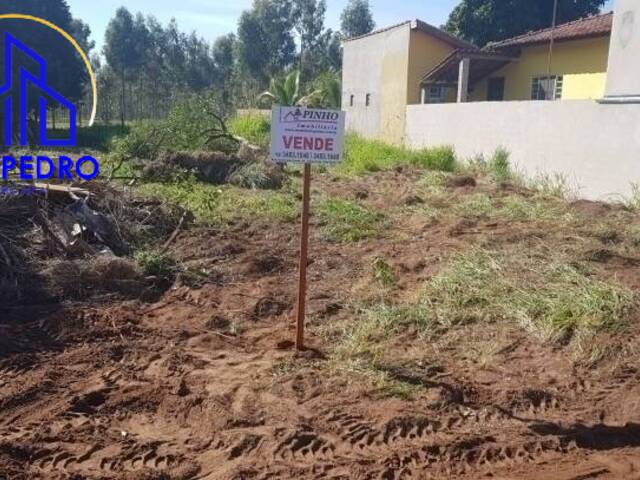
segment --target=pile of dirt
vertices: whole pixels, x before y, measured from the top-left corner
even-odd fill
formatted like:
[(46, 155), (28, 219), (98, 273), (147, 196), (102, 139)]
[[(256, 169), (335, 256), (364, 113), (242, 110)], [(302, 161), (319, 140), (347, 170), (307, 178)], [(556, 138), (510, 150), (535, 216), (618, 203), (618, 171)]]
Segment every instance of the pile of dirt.
[(135, 263), (126, 259), (133, 248), (150, 240), (157, 241), (168, 238), (178, 225), (182, 211), (154, 200), (138, 199), (125, 190), (102, 183), (94, 182), (78, 188), (56, 186), (36, 195), (0, 196), (0, 301), (5, 306), (31, 302), (33, 298), (55, 300), (70, 298), (82, 298), (99, 293), (116, 293), (134, 295), (148, 286)]

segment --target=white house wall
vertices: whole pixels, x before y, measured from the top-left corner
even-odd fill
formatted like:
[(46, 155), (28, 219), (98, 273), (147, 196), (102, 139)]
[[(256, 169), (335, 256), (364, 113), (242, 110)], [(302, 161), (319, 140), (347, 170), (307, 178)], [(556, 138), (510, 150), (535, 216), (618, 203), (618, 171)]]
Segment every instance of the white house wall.
[(406, 142), (410, 148), (451, 145), (461, 158), (470, 158), (479, 154), (490, 156), (500, 145), (510, 151), (512, 163), (523, 173), (530, 177), (539, 174), (561, 174), (576, 187), (581, 197), (595, 199), (614, 199), (629, 196), (632, 192), (632, 184), (640, 182), (640, 104), (602, 104), (592, 101), (572, 101), (546, 102), (525, 101), (521, 102), (490, 102), (455, 104), (412, 105), (407, 107)]
[[(410, 24), (407, 23), (382, 32), (344, 43), (343, 94), (342, 102), (343, 108), (347, 113), (347, 129), (358, 133), (368, 138), (377, 138), (395, 143), (402, 138), (407, 94), (408, 56), (410, 36)], [(370, 105), (366, 106), (366, 95), (370, 94)], [(350, 107), (350, 99), (353, 94), (354, 105)]]

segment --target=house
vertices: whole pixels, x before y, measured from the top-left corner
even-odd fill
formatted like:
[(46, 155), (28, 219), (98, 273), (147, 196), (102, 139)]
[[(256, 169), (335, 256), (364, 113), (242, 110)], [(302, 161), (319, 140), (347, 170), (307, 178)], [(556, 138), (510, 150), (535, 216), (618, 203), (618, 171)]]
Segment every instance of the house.
[(344, 46), (343, 91), (343, 107), (347, 112), (348, 127), (364, 135), (395, 143), (403, 143), (405, 132), (406, 106), (418, 104), (457, 102), (600, 99), (604, 97), (613, 14), (609, 13), (579, 20), (552, 28), (529, 33), (493, 44), (482, 49), (418, 20), (407, 22), (345, 41)]
[(421, 95), (421, 81), (425, 73), (432, 69), (453, 52), (462, 49), (471, 49), (478, 50), (474, 46), (422, 21), (409, 21), (344, 41), (343, 74), (343, 108), (347, 113), (347, 127), (369, 138), (380, 138), (386, 141), (399, 143), (404, 136), (406, 105), (420, 103)]

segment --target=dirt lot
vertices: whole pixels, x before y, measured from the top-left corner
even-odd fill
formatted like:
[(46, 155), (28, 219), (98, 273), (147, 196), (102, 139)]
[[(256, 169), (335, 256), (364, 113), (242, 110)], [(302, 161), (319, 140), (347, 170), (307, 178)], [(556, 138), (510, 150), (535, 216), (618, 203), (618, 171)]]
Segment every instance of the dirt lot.
[[(578, 327), (551, 338), (505, 314), (504, 306), (495, 315), (479, 290), (472, 316), (468, 305), (459, 305), (464, 318), (421, 329), (412, 323), (387, 335), (374, 324), (371, 331), (353, 330), (376, 308), (414, 304), (425, 285), (446, 270), (456, 255), (480, 249), (532, 256), (526, 267), (501, 270), (504, 277), (529, 275), (546, 258), (558, 254), (589, 267), (587, 281), (615, 282), (633, 293), (640, 284), (640, 251), (633, 233), (640, 220), (635, 211), (586, 202), (547, 201), (537, 210), (534, 194), (512, 186), (457, 178), (435, 186), (416, 171), (402, 171), (337, 182), (328, 173), (315, 177), (315, 213), (321, 209), (317, 199), (325, 195), (357, 202), (385, 217), (378, 230), (357, 241), (336, 241), (331, 235), (331, 216), (314, 215), (310, 273), (309, 350), (297, 355), (292, 348), (298, 225), (249, 219), (225, 227), (195, 227), (182, 233), (172, 247), (177, 260), (207, 272), (207, 280), (198, 286), (182, 278), (156, 302), (99, 300), (74, 304), (33, 306), (0, 310), (0, 479), (158, 479), (404, 479), (445, 478), (556, 479), (560, 480), (640, 478), (640, 374), (638, 357), (638, 313), (635, 303), (624, 311), (624, 326), (599, 329), (594, 335), (577, 338)], [(464, 282), (458, 285), (461, 297), (484, 284)], [(451, 309), (450, 304), (430, 303), (426, 310)]]

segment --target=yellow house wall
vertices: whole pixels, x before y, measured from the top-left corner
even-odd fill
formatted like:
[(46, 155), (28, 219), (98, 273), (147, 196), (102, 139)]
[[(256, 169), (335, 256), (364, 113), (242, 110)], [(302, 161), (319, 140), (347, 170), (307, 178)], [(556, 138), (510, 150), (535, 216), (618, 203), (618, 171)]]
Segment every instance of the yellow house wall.
[(419, 104), (421, 99), (421, 94), (420, 83), (424, 75), (438, 64), (453, 51), (453, 47), (446, 43), (438, 39), (418, 30), (412, 30), (410, 40), (408, 77), (407, 100), (407, 104)]
[[(602, 98), (605, 86), (609, 47), (609, 37), (560, 42), (555, 44), (551, 68), (552, 75), (564, 75), (563, 95), (562, 99), (591, 99)], [(494, 73), (489, 77), (505, 77), (505, 100), (531, 100), (531, 86), (533, 77), (547, 75), (549, 45), (537, 45), (523, 48), (520, 58)], [(471, 101), (487, 101), (488, 77), (477, 83), (471, 87), (470, 97)]]

